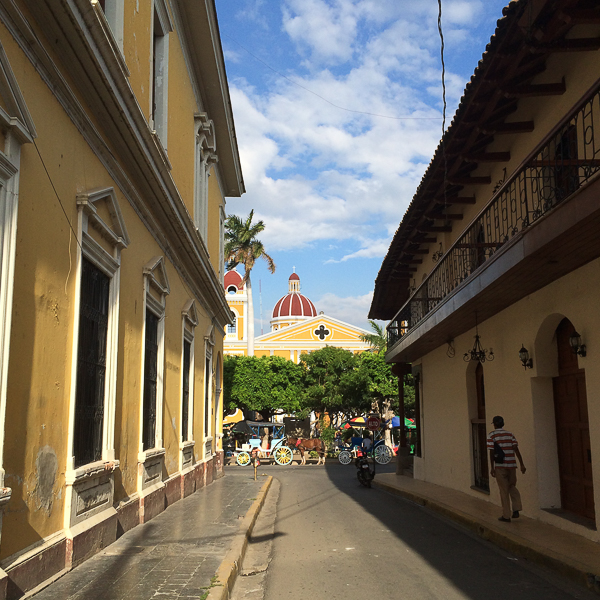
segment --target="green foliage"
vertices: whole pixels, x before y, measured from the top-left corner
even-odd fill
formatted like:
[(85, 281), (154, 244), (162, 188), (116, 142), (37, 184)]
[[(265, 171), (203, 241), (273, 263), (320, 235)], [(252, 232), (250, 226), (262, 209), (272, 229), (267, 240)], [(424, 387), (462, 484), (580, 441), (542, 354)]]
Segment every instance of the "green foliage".
[(280, 357), (272, 356), (263, 357), (227, 356), (224, 361), (224, 401), (225, 409), (237, 408), (260, 411), (267, 418), (276, 412), (295, 413), (301, 409), (300, 402), (303, 391), (303, 371), (302, 367), (289, 360)]
[(408, 375), (405, 379), (404, 388), (404, 395), (405, 417), (408, 418), (415, 418), (415, 396), (414, 381), (412, 375)]
[(360, 357), (361, 368), (365, 370), (370, 380), (369, 391), (372, 397), (379, 400), (386, 398), (397, 397), (398, 391), (398, 378), (392, 374), (392, 366), (386, 363), (383, 354), (363, 353)]
[(262, 258), (266, 261), (270, 272), (274, 274), (276, 266), (272, 258), (265, 252), (263, 244), (255, 237), (264, 230), (265, 226), (262, 220), (252, 225), (253, 213), (252, 209), (247, 218), (244, 222), (236, 215), (232, 215), (228, 217), (225, 223), (225, 241), (224, 252), (227, 263), (227, 270), (231, 270), (238, 265), (243, 265), (245, 270), (244, 281), (247, 280), (253, 267), (257, 259)]
[(322, 417), (319, 422), (319, 426), (320, 436), (324, 443), (327, 449), (331, 449), (334, 445), (335, 435), (337, 429), (327, 424)]
[(369, 379), (367, 373), (360, 369), (359, 359), (351, 352), (337, 347), (328, 346), (308, 354), (302, 354), (300, 359), (305, 371), (305, 394), (303, 400), (304, 407), (322, 414), (327, 412), (331, 416), (338, 413), (350, 414), (355, 416), (369, 409)]
[(375, 321), (369, 320), (370, 325), (373, 331), (373, 333), (361, 335), (360, 337), (361, 341), (369, 343), (376, 353), (383, 356), (387, 351), (387, 337), (386, 332), (382, 325), (377, 324)]

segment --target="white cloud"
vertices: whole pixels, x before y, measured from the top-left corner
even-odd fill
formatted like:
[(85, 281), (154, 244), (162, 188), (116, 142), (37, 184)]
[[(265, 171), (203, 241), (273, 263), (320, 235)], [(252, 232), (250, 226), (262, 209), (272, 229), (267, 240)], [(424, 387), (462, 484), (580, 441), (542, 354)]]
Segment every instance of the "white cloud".
[(369, 330), (369, 326), (367, 316), (373, 295), (372, 291), (366, 294), (358, 296), (341, 297), (331, 293), (327, 293), (314, 302), (317, 310), (322, 311), (327, 315), (359, 327)]
[[(247, 194), (240, 200), (228, 200), (228, 211), (245, 214), (253, 207), (257, 216), (267, 224), (261, 238), (271, 251), (300, 249), (324, 240), (342, 245), (340, 261), (383, 256), (441, 137), (441, 91), (437, 29), (437, 5), (393, 0), (284, 0), (282, 28), (304, 53), (306, 70), (287, 73), (300, 87), (285, 79), (270, 80), (269, 91), (260, 93), (243, 80), (235, 80), (230, 87)], [(482, 1), (453, 0), (444, 5), (447, 33), (461, 36), (463, 28), (481, 13)], [(464, 79), (451, 72), (446, 73), (448, 105), (453, 107), (463, 91)], [(372, 114), (400, 117), (411, 116), (438, 120), (402, 120), (379, 117)], [(344, 240), (352, 240), (352, 250), (343, 250)], [(453, 117), (449, 108), (447, 125)]]
[(330, 259), (326, 261), (325, 264), (345, 262), (355, 258), (383, 258), (386, 254), (389, 248), (391, 240), (390, 238), (384, 238), (382, 239), (365, 241), (362, 245), (363, 247), (357, 251), (346, 255), (338, 260)]

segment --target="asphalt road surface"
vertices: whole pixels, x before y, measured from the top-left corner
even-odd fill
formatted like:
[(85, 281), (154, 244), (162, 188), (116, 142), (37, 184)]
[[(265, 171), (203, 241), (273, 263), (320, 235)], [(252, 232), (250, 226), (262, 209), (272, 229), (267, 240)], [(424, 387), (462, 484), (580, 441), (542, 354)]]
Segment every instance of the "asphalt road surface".
[[(597, 596), (522, 559), (513, 556), (422, 507), (377, 489), (362, 488), (357, 481), (355, 467), (328, 462), (327, 466), (261, 466), (258, 473), (273, 475), (280, 484), (273, 488), (278, 497), (272, 515), (273, 535), (261, 535), (253, 551), (260, 549), (263, 555), (255, 561), (265, 565), (265, 572), (241, 582), (235, 598), (275, 600), (297, 599), (314, 600), (396, 600), (538, 600), (591, 599)], [(230, 467), (227, 474), (239, 475), (241, 467)], [(393, 465), (381, 468), (393, 472)], [(262, 532), (270, 528), (263, 522)]]

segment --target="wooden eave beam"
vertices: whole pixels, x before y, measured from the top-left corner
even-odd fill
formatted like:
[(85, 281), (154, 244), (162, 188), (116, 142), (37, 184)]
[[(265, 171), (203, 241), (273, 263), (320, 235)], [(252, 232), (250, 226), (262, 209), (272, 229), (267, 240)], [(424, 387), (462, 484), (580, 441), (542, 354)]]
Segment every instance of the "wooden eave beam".
[[(475, 196), (448, 196), (445, 201), (449, 204), (467, 204), (472, 205), (476, 203), (476, 199)], [(438, 197), (438, 201), (444, 201), (443, 197), (439, 198)]]
[(532, 53), (553, 53), (591, 51), (596, 51), (600, 49), (600, 37), (595, 37), (591, 38), (583, 38), (565, 39), (548, 44), (542, 44), (529, 47)]
[(566, 90), (565, 81), (563, 77), (562, 82), (533, 84), (526, 85), (510, 86), (502, 88), (502, 93), (507, 97), (515, 97), (519, 98), (528, 97), (551, 96), (564, 94)]
[(449, 183), (462, 186), (469, 185), (486, 185), (491, 183), (491, 177), (489, 176), (460, 177), (457, 176), (449, 176), (447, 179)]
[(511, 156), (510, 152), (480, 152), (478, 153), (468, 154), (462, 156), (463, 160), (476, 163), (483, 162), (487, 163), (506, 162), (510, 161)]
[(435, 233), (452, 232), (452, 226), (450, 225), (439, 226), (427, 225), (423, 225), (418, 227), (418, 231), (425, 233)]
[(593, 9), (586, 9), (566, 8), (561, 11), (564, 21), (573, 25), (578, 24), (600, 24), (600, 11)]
[(515, 134), (532, 132), (534, 129), (534, 121), (516, 121), (514, 122), (491, 124), (482, 127), (482, 132), (490, 134)]

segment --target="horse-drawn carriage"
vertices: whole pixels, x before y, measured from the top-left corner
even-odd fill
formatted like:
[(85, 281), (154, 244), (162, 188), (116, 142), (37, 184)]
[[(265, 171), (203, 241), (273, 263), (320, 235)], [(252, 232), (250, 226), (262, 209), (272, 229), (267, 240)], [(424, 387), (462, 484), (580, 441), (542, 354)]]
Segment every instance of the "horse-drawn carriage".
[[(393, 459), (393, 452), (391, 448), (385, 444), (385, 440), (383, 436), (383, 431), (380, 429), (374, 432), (374, 443), (371, 452), (374, 459), (378, 464), (386, 465)], [(355, 457), (362, 446), (362, 435), (359, 439), (351, 437), (346, 444), (340, 448), (338, 459), (340, 463), (345, 465), (350, 464)], [(354, 429), (362, 433), (365, 427), (365, 423), (359, 423), (356, 419), (350, 422), (350, 426)]]
[(256, 453), (261, 460), (273, 460), (280, 465), (289, 465), (293, 458), (293, 452), (286, 444), (285, 426), (281, 423), (246, 421), (237, 422), (232, 428), (232, 433), (237, 439), (241, 438), (243, 440), (241, 444), (236, 441), (235, 447), (232, 451), (236, 458), (237, 465), (246, 466), (251, 464), (252, 455)]

